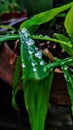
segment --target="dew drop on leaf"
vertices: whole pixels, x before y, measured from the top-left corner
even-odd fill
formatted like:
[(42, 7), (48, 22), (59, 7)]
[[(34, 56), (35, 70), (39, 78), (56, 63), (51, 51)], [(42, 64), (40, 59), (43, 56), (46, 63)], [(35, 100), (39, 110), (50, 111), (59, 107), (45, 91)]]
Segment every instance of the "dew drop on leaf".
[(40, 65), (44, 65), (44, 61), (40, 61)]
[(23, 33), (25, 37), (29, 37), (30, 35), (25, 27), (24, 29), (23, 27), (22, 32)]
[(64, 69), (67, 70), (68, 68), (66, 65)]
[(38, 70), (35, 68), (33, 68), (33, 71), (36, 72)]
[(28, 46), (34, 45), (34, 40), (30, 39), (29, 38), (26, 42)]
[(44, 35), (40, 34), (39, 37), (42, 37)]
[(25, 68), (25, 65), (26, 64), (22, 63), (22, 68)]
[(42, 55), (42, 54), (39, 50), (36, 54), (35, 52), (35, 57), (36, 57), (40, 59), (41, 59)]
[(31, 56), (34, 52), (34, 49), (32, 48), (31, 47), (28, 51), (28, 52)]

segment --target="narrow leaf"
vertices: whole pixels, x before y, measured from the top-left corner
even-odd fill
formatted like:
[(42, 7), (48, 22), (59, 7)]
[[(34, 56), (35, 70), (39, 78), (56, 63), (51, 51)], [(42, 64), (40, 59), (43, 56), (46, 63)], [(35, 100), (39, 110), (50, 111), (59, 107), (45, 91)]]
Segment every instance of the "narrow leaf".
[(26, 28), (23, 28), (22, 31), (19, 31), (20, 38), (21, 52), (22, 69), (23, 73), (22, 72), (23, 80), (23, 85), (24, 99), (26, 107), (29, 117), (30, 124), (31, 128), (31, 130), (44, 130), (45, 121), (48, 108), (48, 104), (50, 93), (51, 86), (53, 78), (54, 72), (55, 71), (50, 72), (46, 71), (45, 70), (44, 68), (45, 64), (42, 58), (42, 54), (35, 45), (34, 40), (32, 40), (28, 31)]
[(12, 97), (12, 105), (15, 109), (19, 108), (17, 106), (16, 100), (15, 102), (15, 97), (18, 91), (19, 78), (19, 74), (20, 70), (21, 60), (20, 56), (19, 56), (16, 63), (16, 67), (14, 75), (13, 84)]
[(71, 103), (72, 107), (71, 105), (72, 114), (73, 116), (73, 74), (70, 73), (69, 68), (67, 65), (65, 65), (61, 67), (64, 74), (64, 76), (66, 80), (67, 85), (67, 89), (71, 100)]
[(38, 26), (51, 20), (60, 13), (70, 8), (71, 8), (71, 7), (73, 4), (73, 2), (72, 2), (68, 4), (63, 6), (51, 9), (48, 11), (46, 11), (42, 13), (35, 15), (29, 20), (24, 21), (21, 25), (20, 28), (20, 29), (25, 28), (26, 28), (30, 31), (29, 32), (33, 34), (36, 30)]
[(64, 25), (69, 36), (70, 36), (73, 42), (73, 5), (70, 10), (67, 14), (66, 16)]
[[(60, 41), (60, 46), (71, 56), (73, 56), (73, 46), (69, 38), (62, 34), (56, 34), (56, 36), (55, 34), (56, 38), (60, 40), (61, 42)], [(62, 42), (65, 42), (67, 44), (62, 44)], [(69, 46), (70, 45), (72, 46)]]

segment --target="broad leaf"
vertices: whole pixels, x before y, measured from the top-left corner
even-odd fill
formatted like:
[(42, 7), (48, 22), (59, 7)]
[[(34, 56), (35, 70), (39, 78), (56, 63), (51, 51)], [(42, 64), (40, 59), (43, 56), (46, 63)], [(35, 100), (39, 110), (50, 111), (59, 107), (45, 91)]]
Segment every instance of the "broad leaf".
[(53, 70), (51, 73), (47, 71), (45, 71), (44, 66), (45, 66), (44, 62), (42, 58), (42, 54), (35, 45), (34, 42), (35, 41), (31, 39), (30, 35), (27, 30), (28, 29), (23, 28), (22, 31), (19, 32), (20, 38), (21, 55), (22, 66), (23, 76), (23, 85), (24, 99), (26, 107), (29, 117), (30, 125), (32, 130), (44, 130), (45, 121), (48, 108), (48, 104), (50, 93), (51, 86), (53, 78), (54, 72)]
[(33, 34), (36, 30), (38, 26), (51, 20), (60, 13), (70, 8), (71, 8), (71, 7), (73, 4), (73, 2), (72, 2), (68, 4), (63, 6), (51, 9), (48, 11), (46, 11), (42, 13), (35, 15), (29, 20), (24, 21), (21, 25), (20, 28), (21, 29), (25, 27), (26, 28), (31, 32), (29, 33), (32, 33)]

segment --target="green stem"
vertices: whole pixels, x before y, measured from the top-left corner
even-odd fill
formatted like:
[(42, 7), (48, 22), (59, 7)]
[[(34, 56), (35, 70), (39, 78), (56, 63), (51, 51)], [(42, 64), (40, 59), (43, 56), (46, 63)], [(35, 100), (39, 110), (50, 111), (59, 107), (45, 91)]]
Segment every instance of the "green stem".
[(69, 41), (69, 45), (67, 42), (59, 40), (54, 38), (50, 38), (49, 36), (45, 36), (39, 35), (40, 36), (36, 35), (35, 35), (30, 36), (34, 39), (43, 40), (47, 40), (58, 43), (64, 44), (64, 45), (72, 47), (72, 43), (71, 45)]
[(67, 58), (60, 60), (57, 61), (49, 64), (45, 66), (45, 71), (51, 68), (55, 68), (66, 64), (69, 64), (73, 62), (73, 57), (68, 57), (70, 58)]
[[(38, 35), (40, 36), (36, 35), (31, 35), (31, 38), (35, 40), (37, 39), (40, 40), (48, 40), (54, 42), (60, 43), (70, 47), (72, 47), (72, 43), (71, 45), (69, 41), (69, 44), (66, 42), (60, 40), (54, 39), (56, 38), (51, 38), (48, 36), (42, 36)], [(19, 34), (16, 34), (12, 35), (0, 35), (0, 42), (6, 41), (6, 40), (10, 41), (11, 40), (15, 40), (19, 39)]]
[(15, 40), (19, 39), (19, 34), (15, 34), (13, 35), (0, 35), (0, 42), (6, 41)]

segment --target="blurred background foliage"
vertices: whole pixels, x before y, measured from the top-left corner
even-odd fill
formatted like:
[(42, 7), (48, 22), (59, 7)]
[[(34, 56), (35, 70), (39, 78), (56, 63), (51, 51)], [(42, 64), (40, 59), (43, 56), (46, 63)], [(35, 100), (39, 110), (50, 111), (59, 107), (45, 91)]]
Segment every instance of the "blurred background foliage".
[(37, 13), (39, 13), (43, 11), (45, 11), (51, 8), (59, 6), (70, 2), (73, 1), (73, 0), (35, 0), (37, 1), (31, 0), (0, 0), (0, 14), (13, 11), (13, 10), (17, 11), (21, 11), (26, 10), (28, 15), (33, 15)]

